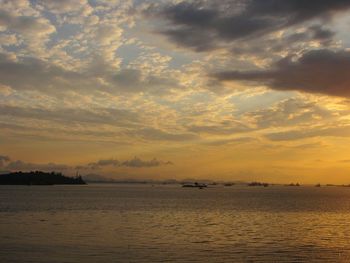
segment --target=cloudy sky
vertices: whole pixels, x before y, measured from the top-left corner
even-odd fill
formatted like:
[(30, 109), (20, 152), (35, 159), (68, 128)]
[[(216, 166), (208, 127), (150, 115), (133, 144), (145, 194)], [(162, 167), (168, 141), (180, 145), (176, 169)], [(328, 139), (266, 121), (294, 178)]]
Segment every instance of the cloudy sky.
[(203, 178), (215, 180), (257, 180), (273, 182), (330, 183), (350, 183), (350, 34), (350, 0), (195, 0), (191, 1), (171, 0), (0, 0), (0, 171), (29, 170), (37, 169), (62, 171), (66, 173), (95, 173), (115, 178), (143, 178), (162, 179)]

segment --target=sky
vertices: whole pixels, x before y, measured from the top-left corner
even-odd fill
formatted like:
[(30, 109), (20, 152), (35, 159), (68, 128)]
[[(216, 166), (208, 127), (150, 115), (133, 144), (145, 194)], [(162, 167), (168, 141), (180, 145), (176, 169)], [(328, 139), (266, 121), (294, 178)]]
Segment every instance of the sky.
[(350, 34), (350, 0), (222, 0), (218, 1), (200, 0), (187, 1), (177, 0), (0, 0), (0, 171), (37, 170), (62, 172), (66, 174), (97, 174), (116, 179), (126, 178), (163, 180), (172, 178), (180, 180), (188, 178), (232, 181), (236, 180), (249, 181), (255, 180), (277, 183), (350, 183)]

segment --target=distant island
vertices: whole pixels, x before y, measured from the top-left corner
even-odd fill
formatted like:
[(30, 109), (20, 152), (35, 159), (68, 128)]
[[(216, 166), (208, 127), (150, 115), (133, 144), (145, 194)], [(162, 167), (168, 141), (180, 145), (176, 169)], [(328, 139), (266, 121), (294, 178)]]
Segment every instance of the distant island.
[(68, 184), (72, 184), (81, 185), (86, 183), (81, 176), (72, 177), (68, 177), (61, 174), (62, 173), (57, 173), (53, 172), (49, 173), (40, 171), (34, 171), (30, 172), (14, 172), (0, 175), (0, 185), (47, 185)]

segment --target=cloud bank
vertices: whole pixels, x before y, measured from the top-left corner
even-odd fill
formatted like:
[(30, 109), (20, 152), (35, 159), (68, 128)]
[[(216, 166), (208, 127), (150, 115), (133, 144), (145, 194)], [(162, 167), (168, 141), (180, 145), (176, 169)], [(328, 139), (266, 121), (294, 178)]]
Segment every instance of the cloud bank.
[(34, 170), (49, 171), (66, 171), (79, 169), (84, 170), (90, 170), (101, 169), (105, 167), (112, 167), (116, 168), (120, 167), (139, 168), (147, 168), (163, 166), (168, 165), (173, 165), (172, 161), (164, 161), (154, 158), (150, 160), (143, 160), (137, 157), (135, 157), (129, 160), (121, 160), (121, 161), (114, 159), (103, 159), (83, 165), (76, 166), (72, 166), (64, 164), (51, 163), (43, 163), (45, 164), (27, 162), (20, 160), (13, 160), (9, 157), (4, 155), (0, 155), (0, 169), (4, 170), (15, 171), (30, 171)]
[[(306, 22), (315, 19), (329, 19), (338, 12), (342, 12), (350, 8), (350, 1), (342, 0), (326, 0), (318, 1), (288, 0), (284, 1), (272, 0), (263, 1), (257, 0), (242, 1), (236, 0), (224, 0), (219, 4), (209, 1), (184, 1), (158, 8), (155, 13), (170, 22), (169, 26), (159, 32), (165, 35), (172, 41), (182, 46), (191, 48), (197, 51), (202, 51), (211, 50), (219, 47), (221, 42), (230, 42), (243, 39), (248, 40), (252, 38), (257, 38), (279, 30), (286, 29)], [(329, 37), (328, 32), (315, 32), (314, 38), (318, 38)]]
[(287, 57), (277, 61), (271, 69), (256, 71), (226, 71), (213, 74), (219, 81), (242, 81), (258, 83), (263, 83), (270, 88), (278, 90), (295, 90), (313, 93), (320, 93), (335, 96), (350, 97), (350, 51), (335, 51), (322, 49), (320, 50), (314, 50), (304, 53), (300, 58)]

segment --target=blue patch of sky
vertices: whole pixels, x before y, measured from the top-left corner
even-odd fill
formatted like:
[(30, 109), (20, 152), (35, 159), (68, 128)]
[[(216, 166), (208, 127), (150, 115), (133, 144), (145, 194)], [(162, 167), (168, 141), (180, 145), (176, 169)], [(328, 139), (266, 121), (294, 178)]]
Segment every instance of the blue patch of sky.
[(341, 16), (340, 16), (338, 20), (335, 23), (334, 29), (335, 28), (337, 29), (337, 33), (336, 36), (337, 40), (340, 40), (344, 48), (350, 48), (350, 37), (349, 33), (350, 23), (350, 19), (349, 12), (345, 14), (347, 15)]
[[(128, 44), (120, 46), (116, 52), (117, 55), (122, 58), (123, 62), (122, 61), (122, 66), (126, 66), (131, 62), (135, 60), (140, 56), (143, 51), (141, 48), (134, 44)], [(166, 56), (170, 56), (172, 58), (169, 62), (169, 68), (174, 69), (179, 69), (184, 65), (191, 63), (193, 60), (193, 58), (188, 56), (182, 55), (176, 52), (165, 52), (167, 51), (157, 49), (153, 51), (159, 52), (162, 55)]]
[(128, 45), (123, 45), (117, 49), (116, 53), (118, 57), (122, 58), (122, 61), (121, 66), (124, 67), (128, 65), (131, 62), (137, 59), (140, 55), (142, 51), (137, 45), (133, 44), (126, 44)]
[(8, 52), (18, 52), (20, 50), (25, 48), (25, 44), (23, 43), (19, 45), (12, 45), (6, 46), (4, 47), (5, 46), (1, 47)]
[(176, 69), (180, 68), (184, 65), (188, 64), (192, 62), (197, 58), (198, 59), (200, 59), (200, 56), (190, 56), (187, 54), (182, 53), (178, 52), (174, 52), (168, 51), (167, 54), (168, 55), (172, 57), (172, 59), (169, 63), (169, 67), (172, 68)]
[(48, 43), (48, 47), (52, 46), (53, 45), (59, 41), (63, 40), (67, 40), (74, 36), (81, 30), (81, 26), (76, 24), (64, 24), (59, 27), (56, 27), (56, 32), (51, 35), (50, 42)]
[(32, 0), (28, 1), (30, 2), (32, 6), (34, 6), (39, 2), (36, 0)]

